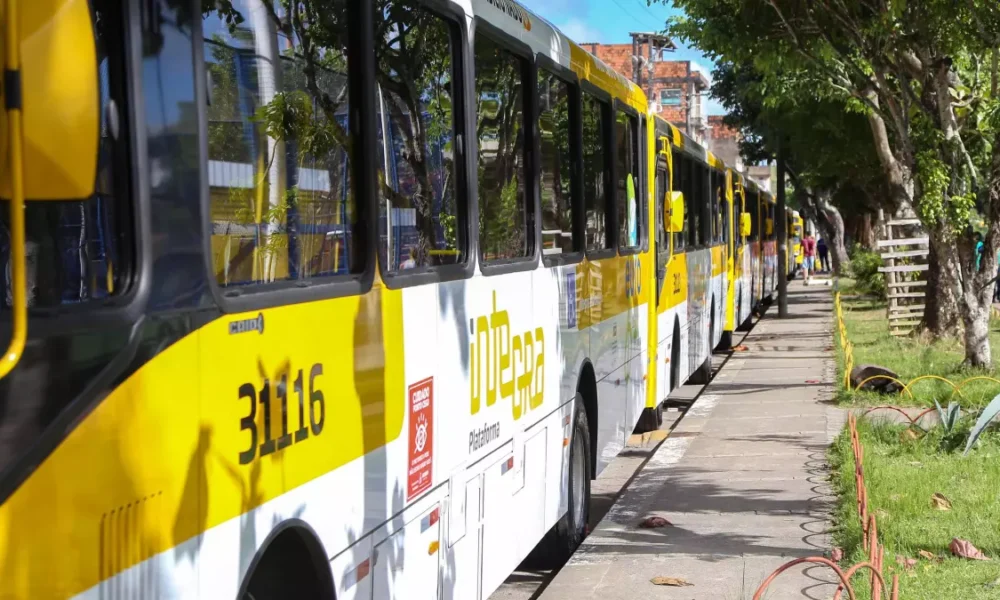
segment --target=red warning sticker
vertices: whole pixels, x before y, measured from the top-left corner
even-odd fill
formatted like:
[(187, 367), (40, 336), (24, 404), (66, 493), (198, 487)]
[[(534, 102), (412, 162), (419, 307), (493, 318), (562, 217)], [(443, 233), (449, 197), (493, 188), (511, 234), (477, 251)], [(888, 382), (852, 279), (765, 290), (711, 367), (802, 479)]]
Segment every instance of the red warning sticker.
[(432, 483), (433, 445), (433, 378), (429, 378), (408, 386), (408, 391), (410, 411), (409, 416), (409, 452), (407, 496), (408, 501), (430, 488)]

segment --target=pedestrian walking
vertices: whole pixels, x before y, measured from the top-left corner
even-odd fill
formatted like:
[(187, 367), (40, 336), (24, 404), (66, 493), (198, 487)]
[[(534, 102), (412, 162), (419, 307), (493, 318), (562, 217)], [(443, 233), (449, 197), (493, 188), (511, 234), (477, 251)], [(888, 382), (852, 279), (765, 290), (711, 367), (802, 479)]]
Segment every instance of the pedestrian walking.
[(982, 238), (982, 234), (977, 232), (975, 235), (976, 243), (975, 249), (976, 267), (976, 271), (979, 271), (981, 268), (982, 257), (984, 252), (984, 243)]
[(819, 238), (817, 241), (817, 250), (820, 264), (818, 271), (820, 272), (827, 273), (831, 272), (829, 260), (828, 248), (824, 238)]
[(803, 264), (805, 283), (807, 286), (810, 281), (810, 272), (814, 269), (814, 265), (816, 253), (816, 241), (810, 233), (807, 233), (802, 241), (803, 256), (804, 256)]
[(998, 250), (997, 257), (997, 269), (994, 294), (993, 299), (993, 303), (1000, 303), (1000, 250)]

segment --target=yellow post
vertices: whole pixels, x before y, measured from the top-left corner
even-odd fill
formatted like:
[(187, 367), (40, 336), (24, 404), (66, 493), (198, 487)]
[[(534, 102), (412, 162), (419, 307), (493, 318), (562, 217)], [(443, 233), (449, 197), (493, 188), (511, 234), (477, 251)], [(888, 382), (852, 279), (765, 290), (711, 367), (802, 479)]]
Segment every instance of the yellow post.
[[(19, 362), (26, 342), (27, 320), (24, 194), (22, 109), (19, 98), (12, 98), (9, 88), (4, 99), (9, 123), (9, 145), (12, 193), (9, 206), (11, 229), (11, 252), (13, 332), (7, 349), (0, 360), (0, 378), (6, 376)], [(5, 0), (5, 70), (20, 75), (20, 38), (18, 30), (17, 0)]]

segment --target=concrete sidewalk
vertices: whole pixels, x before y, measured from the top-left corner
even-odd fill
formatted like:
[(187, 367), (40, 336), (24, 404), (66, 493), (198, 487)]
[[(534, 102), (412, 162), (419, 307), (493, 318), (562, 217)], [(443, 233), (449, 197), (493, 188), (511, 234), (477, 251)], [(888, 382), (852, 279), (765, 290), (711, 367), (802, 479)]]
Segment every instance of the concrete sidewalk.
[[(778, 320), (774, 305), (744, 341), (750, 350), (733, 355), (590, 536), (542, 594), (541, 600), (661, 598), (683, 600), (750, 600), (759, 584), (778, 566), (799, 556), (822, 555), (829, 550), (828, 517), (834, 501), (827, 483), (826, 450), (844, 423), (845, 413), (826, 402), (833, 396), (835, 371), (832, 352), (832, 295), (829, 287), (807, 287), (796, 281), (789, 285), (789, 319)], [(833, 579), (820, 567), (806, 567), (787, 573), (770, 587), (767, 600), (833, 597)], [(653, 530), (637, 527), (644, 518), (656, 515), (666, 518), (673, 525)], [(683, 578), (693, 587), (656, 586), (649, 580), (658, 576)]]

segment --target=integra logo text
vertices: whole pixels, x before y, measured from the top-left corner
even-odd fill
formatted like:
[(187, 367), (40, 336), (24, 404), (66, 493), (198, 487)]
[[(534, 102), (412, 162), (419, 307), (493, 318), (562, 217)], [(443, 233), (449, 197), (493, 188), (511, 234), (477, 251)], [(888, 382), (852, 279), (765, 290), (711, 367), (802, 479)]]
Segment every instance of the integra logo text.
[(487, 3), (493, 6), (521, 24), (526, 31), (530, 31), (532, 26), (530, 18), (525, 10), (511, 0), (487, 0)]

